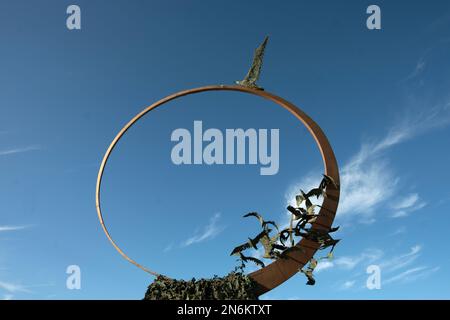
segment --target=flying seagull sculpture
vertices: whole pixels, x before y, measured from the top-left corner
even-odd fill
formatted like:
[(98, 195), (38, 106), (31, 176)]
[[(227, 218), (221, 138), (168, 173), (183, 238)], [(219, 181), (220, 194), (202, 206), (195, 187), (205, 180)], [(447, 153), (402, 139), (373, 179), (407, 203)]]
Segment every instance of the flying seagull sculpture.
[(244, 79), (240, 81), (236, 81), (236, 84), (247, 87), (259, 90), (265, 90), (256, 84), (256, 82), (259, 78), (261, 70), (265, 48), (268, 40), (268, 36), (266, 36), (263, 42), (255, 51), (252, 64), (247, 74)]

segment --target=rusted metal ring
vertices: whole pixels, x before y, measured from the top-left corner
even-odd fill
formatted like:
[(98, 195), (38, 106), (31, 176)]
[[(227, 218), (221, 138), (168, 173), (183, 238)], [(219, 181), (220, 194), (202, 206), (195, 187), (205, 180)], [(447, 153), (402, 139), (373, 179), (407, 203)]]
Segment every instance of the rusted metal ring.
[[(161, 275), (145, 267), (126, 255), (114, 241), (105, 225), (102, 213), (100, 199), (102, 178), (106, 164), (115, 146), (131, 126), (150, 111), (172, 100), (188, 95), (210, 91), (234, 91), (247, 93), (259, 96), (274, 102), (286, 109), (305, 125), (317, 143), (323, 159), (325, 174), (333, 178), (337, 184), (337, 188), (329, 185), (326, 191), (327, 195), (324, 200), (319, 213), (319, 218), (312, 225), (312, 229), (327, 229), (331, 227), (337, 210), (340, 192), (339, 185), (340, 185), (338, 165), (330, 143), (321, 129), (310, 117), (291, 103), (282, 98), (265, 91), (253, 89), (241, 86), (213, 85), (178, 92), (162, 99), (146, 108), (129, 121), (120, 131), (109, 146), (104, 156), (98, 173), (96, 189), (96, 208), (100, 223), (107, 237), (116, 250), (127, 260), (142, 270), (155, 276)], [(258, 283), (258, 296), (276, 287), (297, 273), (314, 255), (319, 247), (318, 243), (303, 238), (293, 247), (286, 252), (285, 258), (279, 259), (260, 269), (248, 275)]]

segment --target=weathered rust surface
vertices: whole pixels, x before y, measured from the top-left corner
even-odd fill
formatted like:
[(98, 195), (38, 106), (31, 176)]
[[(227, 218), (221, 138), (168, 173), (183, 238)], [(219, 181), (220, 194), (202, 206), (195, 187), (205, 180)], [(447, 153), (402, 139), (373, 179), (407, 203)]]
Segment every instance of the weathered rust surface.
[[(241, 86), (213, 85), (181, 91), (166, 97), (146, 108), (129, 121), (120, 131), (109, 146), (104, 156), (98, 173), (96, 191), (96, 207), (99, 220), (105, 234), (116, 250), (127, 260), (144, 271), (156, 276), (160, 274), (143, 266), (131, 258), (115, 243), (106, 226), (103, 217), (100, 198), (102, 178), (108, 160), (115, 146), (127, 131), (133, 125), (146, 114), (172, 100), (188, 95), (211, 91), (236, 91), (256, 95), (274, 102), (286, 109), (305, 125), (315, 140), (321, 153), (325, 168), (324, 172), (335, 180), (338, 186), (336, 190), (331, 184), (327, 188), (327, 195), (319, 212), (320, 216), (312, 226), (313, 229), (325, 229), (330, 228), (333, 222), (338, 205), (340, 192), (339, 188), (340, 184), (338, 166), (334, 153), (328, 140), (321, 129), (309, 116), (292, 104), (282, 98), (265, 91), (253, 89)], [(284, 259), (280, 259), (249, 275), (259, 284), (258, 293), (260, 295), (276, 287), (297, 273), (314, 255), (319, 247), (317, 243), (303, 238), (293, 247), (288, 250)]]

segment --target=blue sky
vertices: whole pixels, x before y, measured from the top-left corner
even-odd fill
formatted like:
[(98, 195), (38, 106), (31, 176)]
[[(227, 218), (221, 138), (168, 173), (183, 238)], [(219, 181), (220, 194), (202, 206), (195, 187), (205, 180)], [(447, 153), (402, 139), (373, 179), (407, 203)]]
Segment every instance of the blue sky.
[[(254, 49), (266, 35), (270, 36), (260, 82), (264, 88), (296, 104), (320, 124), (332, 144), (340, 166), (342, 193), (336, 224), (341, 226), (338, 236), (343, 239), (335, 251), (335, 259), (318, 265), (316, 287), (305, 286), (305, 278), (300, 273), (261, 298), (275, 299), (449, 299), (450, 262), (447, 249), (450, 204), (449, 173), (450, 103), (450, 4), (445, 1), (377, 1), (382, 13), (382, 29), (370, 31), (366, 27), (368, 1), (273, 2), (165, 1), (77, 1), (82, 13), (82, 30), (68, 31), (65, 24), (68, 1), (1, 1), (0, 6), (0, 66), (0, 299), (141, 299), (152, 278), (120, 257), (104, 236), (96, 215), (94, 195), (97, 171), (106, 148), (123, 125), (145, 107), (171, 93), (203, 85), (232, 83), (245, 75)], [(228, 252), (258, 229), (255, 221), (242, 219), (242, 215), (253, 210), (282, 223), (286, 221), (285, 207), (299, 187), (307, 188), (320, 180), (322, 162), (313, 140), (288, 112), (258, 98), (236, 93), (215, 92), (192, 96), (172, 102), (142, 119), (117, 146), (105, 173), (103, 202), (104, 218), (115, 240), (134, 259), (152, 269), (176, 278), (204, 277), (226, 274), (237, 264)], [(276, 176), (260, 176), (258, 166), (174, 166), (170, 160), (170, 133), (177, 128), (192, 128), (193, 120), (202, 120), (205, 128), (280, 128), (280, 170)], [(81, 290), (66, 289), (66, 267), (75, 264), (81, 267)], [(381, 267), (381, 290), (366, 289), (366, 267), (374, 264)]]

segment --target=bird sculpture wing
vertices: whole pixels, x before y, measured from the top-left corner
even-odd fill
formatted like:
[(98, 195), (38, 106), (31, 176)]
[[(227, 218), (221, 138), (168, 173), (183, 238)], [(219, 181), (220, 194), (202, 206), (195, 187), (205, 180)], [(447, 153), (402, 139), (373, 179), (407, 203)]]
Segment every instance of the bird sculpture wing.
[(272, 230), (270, 229), (266, 229), (268, 230), (264, 230), (258, 234), (255, 238), (251, 239), (245, 243), (234, 248), (230, 255), (234, 255), (252, 247), (255, 248), (256, 248), (256, 244), (260, 242), (260, 241), (263, 237), (268, 235)]
[(315, 213), (315, 211), (316, 205), (312, 205), (308, 207), (307, 210), (307, 215), (310, 216), (314, 215)]
[(258, 265), (262, 267), (266, 266), (265, 265), (262, 261), (256, 258), (243, 255), (240, 251), (239, 253), (239, 257), (243, 264), (249, 261), (251, 261)]
[(314, 196), (318, 199), (321, 196), (325, 196), (324, 189), (320, 187), (312, 189), (306, 194), (307, 199), (308, 198)]
[(330, 233), (335, 232), (339, 230), (339, 226), (335, 227), (333, 227), (329, 229), (328, 233)]
[(260, 260), (256, 258), (252, 257), (245, 257), (246, 260), (253, 262), (257, 265), (263, 268), (265, 267), (265, 264)]
[(251, 212), (243, 216), (244, 218), (247, 217), (253, 216), (257, 218), (259, 221), (262, 227), (263, 225), (264, 227), (264, 220), (261, 215), (260, 215), (256, 212)]
[(312, 258), (310, 261), (309, 266), (308, 268), (312, 271), (315, 271), (313, 270), (317, 267), (318, 261), (314, 258)]
[(277, 243), (273, 244), (273, 248), (279, 250), (283, 251), (287, 249), (287, 246), (280, 244), (275, 244)]
[(247, 242), (243, 244), (234, 248), (230, 255), (234, 255), (243, 251), (251, 247), (251, 244), (248, 242)]
[(279, 229), (277, 225), (274, 221), (264, 221), (263, 224), (263, 228), (266, 228), (267, 225), (271, 225), (275, 227), (278, 232), (279, 230)]
[(290, 228), (287, 228), (283, 230), (279, 233), (279, 239), (281, 244), (285, 246), (285, 241), (287, 241), (292, 233), (294, 232), (294, 230), (290, 230)]
[(295, 196), (296, 202), (297, 207), (300, 207), (303, 202), (304, 200), (305, 202), (305, 198), (301, 195), (297, 195)]
[(327, 175), (323, 174), (323, 178), (320, 187), (323, 189), (330, 184), (331, 184), (336, 188), (338, 188), (338, 186), (334, 179), (331, 177)]
[(259, 243), (264, 237), (268, 237), (268, 234), (273, 230), (269, 229), (264, 229), (266, 230), (261, 231), (255, 238), (251, 239), (251, 242), (255, 243)]
[(303, 190), (300, 190), (301, 194), (301, 197), (304, 199), (305, 203), (307, 209), (312, 206), (312, 202), (310, 201), (308, 197), (304, 192)]
[(292, 206), (290, 204), (287, 208), (288, 211), (291, 212), (293, 219), (293, 220), (297, 220), (301, 218), (302, 214), (307, 212), (303, 212), (304, 209), (300, 207), (295, 208)]

